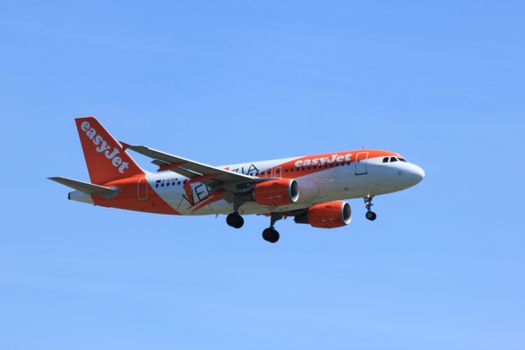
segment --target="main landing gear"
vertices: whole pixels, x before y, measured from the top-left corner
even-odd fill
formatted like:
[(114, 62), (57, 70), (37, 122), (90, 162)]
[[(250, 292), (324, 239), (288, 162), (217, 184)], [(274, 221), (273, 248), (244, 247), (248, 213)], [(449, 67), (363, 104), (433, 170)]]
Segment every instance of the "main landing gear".
[(365, 206), (367, 210), (365, 216), (368, 220), (372, 221), (376, 220), (377, 216), (376, 213), (371, 210), (371, 208), (373, 205), (372, 201), (374, 196), (370, 195), (367, 195), (364, 199)]
[(244, 225), (244, 220), (242, 216), (237, 212), (235, 212), (230, 214), (229, 214), (226, 219), (227, 224), (232, 227), (239, 229), (240, 228)]
[[(280, 236), (278, 231), (274, 228), (275, 222), (283, 218), (283, 214), (279, 213), (271, 213), (271, 221), (270, 226), (263, 231), (262, 236), (264, 240), (271, 243), (275, 243), (279, 240)], [(242, 227), (244, 223), (244, 219), (242, 217), (237, 211), (228, 215), (226, 219), (227, 224), (230, 226), (238, 229)]]
[(283, 218), (283, 214), (279, 213), (272, 213), (271, 216), (271, 220), (270, 227), (267, 228), (263, 231), (262, 236), (264, 240), (271, 243), (275, 243), (279, 240), (280, 236), (278, 231), (274, 228), (275, 222)]

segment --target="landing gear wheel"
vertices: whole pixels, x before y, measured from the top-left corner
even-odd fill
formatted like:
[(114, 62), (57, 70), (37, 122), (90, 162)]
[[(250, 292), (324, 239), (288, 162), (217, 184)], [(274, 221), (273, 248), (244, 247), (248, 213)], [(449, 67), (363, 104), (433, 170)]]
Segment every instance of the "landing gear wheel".
[(241, 215), (236, 212), (228, 215), (226, 221), (229, 226), (233, 227), (238, 229), (242, 227), (244, 223), (244, 220)]
[(279, 239), (280, 236), (277, 230), (276, 230), (272, 227), (265, 229), (262, 234), (263, 239), (268, 242), (272, 243), (276, 243)]
[(365, 215), (368, 220), (372, 221), (376, 220), (377, 216), (375, 212), (371, 211), (371, 208), (373, 205), (372, 201), (374, 197), (373, 195), (367, 195), (364, 199), (365, 206), (367, 210), (366, 215)]
[(366, 215), (365, 215), (368, 220), (372, 221), (376, 220), (377, 216), (375, 212), (371, 211), (367, 211)]

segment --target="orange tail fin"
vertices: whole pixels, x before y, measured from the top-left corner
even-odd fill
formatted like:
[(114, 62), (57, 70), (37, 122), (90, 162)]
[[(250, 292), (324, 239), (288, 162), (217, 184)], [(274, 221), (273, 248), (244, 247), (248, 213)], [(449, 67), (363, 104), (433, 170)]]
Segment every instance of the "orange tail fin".
[(123, 146), (111, 136), (103, 126), (93, 117), (84, 117), (75, 119), (86, 163), (92, 184), (103, 184), (110, 181), (145, 173), (124, 150)]

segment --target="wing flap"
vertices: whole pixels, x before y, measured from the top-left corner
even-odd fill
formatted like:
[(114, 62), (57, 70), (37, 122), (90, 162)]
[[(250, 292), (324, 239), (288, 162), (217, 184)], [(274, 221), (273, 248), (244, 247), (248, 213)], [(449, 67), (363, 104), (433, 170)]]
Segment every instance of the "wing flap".
[(198, 176), (202, 176), (202, 174), (189, 170), (179, 166), (175, 167), (173, 164), (157, 159), (154, 160), (150, 162), (155, 165), (159, 166), (159, 171), (161, 171), (168, 170), (189, 178), (193, 178)]

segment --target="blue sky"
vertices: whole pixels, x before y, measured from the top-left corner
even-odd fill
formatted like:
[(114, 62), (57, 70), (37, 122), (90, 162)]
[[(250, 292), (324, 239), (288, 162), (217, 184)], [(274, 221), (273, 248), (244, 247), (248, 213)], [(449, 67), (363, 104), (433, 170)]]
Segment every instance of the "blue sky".
[[(523, 218), (523, 137), (525, 110), (525, 33), (523, 1), (376, 1), (372, 2), (246, 1), (139, 2), (121, 1), (57, 2), (1, 1), (0, 6), (0, 81), (3, 163), (2, 229), (0, 233), (0, 349), (321, 349), (523, 349), (525, 345), (525, 243)], [(368, 147), (397, 151), (425, 169), (428, 177), (413, 189), (375, 199), (378, 221), (369, 223), (361, 200), (351, 200), (354, 217), (349, 227), (327, 231), (294, 224), (292, 219), (278, 223), (282, 241), (272, 247), (259, 236), (268, 219), (248, 216), (243, 230), (227, 228), (222, 217), (173, 217), (104, 209), (67, 201), (67, 189), (44, 179), (49, 175), (88, 180), (73, 117), (94, 114), (119, 140), (143, 144), (214, 165)], [(147, 160), (136, 157), (148, 169)]]

